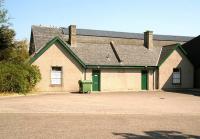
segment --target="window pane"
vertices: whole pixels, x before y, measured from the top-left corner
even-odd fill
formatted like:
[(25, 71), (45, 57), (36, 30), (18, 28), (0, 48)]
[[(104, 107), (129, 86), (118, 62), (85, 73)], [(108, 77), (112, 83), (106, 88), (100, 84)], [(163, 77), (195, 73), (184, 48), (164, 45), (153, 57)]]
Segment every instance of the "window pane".
[(57, 85), (61, 84), (62, 72), (62, 67), (52, 67), (51, 74), (51, 84)]
[(180, 78), (180, 73), (178, 72), (179, 73), (176, 72), (174, 73), (173, 74), (173, 78)]
[(180, 79), (173, 79), (173, 83), (178, 84), (180, 83)]
[(61, 84), (61, 79), (51, 79), (51, 84), (53, 84), (57, 85)]
[(180, 84), (181, 82), (181, 69), (179, 68), (174, 68), (173, 71), (172, 78), (173, 76), (173, 81), (171, 81), (175, 84)]
[(51, 76), (51, 78), (61, 78), (61, 72), (59, 71), (52, 71)]

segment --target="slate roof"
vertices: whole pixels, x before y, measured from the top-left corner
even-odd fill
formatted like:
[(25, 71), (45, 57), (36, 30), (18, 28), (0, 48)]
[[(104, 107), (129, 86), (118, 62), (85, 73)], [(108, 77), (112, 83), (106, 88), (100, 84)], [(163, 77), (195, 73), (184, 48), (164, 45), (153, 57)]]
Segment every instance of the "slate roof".
[[(119, 62), (110, 44), (93, 44), (83, 43), (79, 43), (78, 42), (77, 47), (70, 47), (71, 50), (87, 65), (104, 65), (127, 66), (156, 66), (159, 64), (158, 63), (162, 62), (167, 55), (171, 52), (176, 45), (173, 45), (165, 47), (155, 47), (151, 49), (148, 49), (143, 46), (125, 45), (121, 45), (115, 44), (114, 47), (119, 57), (122, 61), (123, 62)], [(32, 29), (35, 46), (37, 51), (41, 48), (47, 43), (57, 36), (62, 39), (65, 43), (68, 39), (68, 30), (61, 28), (52, 28), (44, 27), (32, 26)], [(114, 32), (108, 31), (87, 30), (83, 29), (78, 29), (77, 32), (78, 35), (86, 35), (91, 36), (95, 35), (100, 36), (106, 36), (130, 38), (134, 38), (143, 39), (143, 34), (133, 33)], [(160, 40), (173, 38), (172, 36), (160, 35), (155, 35), (154, 40), (155, 38), (162, 39)], [(178, 36), (173, 39), (177, 39), (180, 41), (186, 41), (187, 39), (191, 39), (191, 37), (182, 37)]]
[(199, 54), (200, 50), (200, 35), (190, 41), (182, 45), (182, 46), (184, 49), (188, 54), (188, 56), (191, 61), (194, 65), (196, 67), (200, 67), (200, 52)]
[(36, 26), (32, 26), (32, 30), (34, 41), (35, 46), (35, 50), (37, 51), (44, 46), (44, 45), (55, 37), (57, 36), (64, 40), (66, 40), (64, 35), (63, 34), (61, 29), (57, 28), (44, 27)]
[[(32, 31), (34, 36), (35, 46), (36, 51), (42, 47), (49, 41), (55, 37), (58, 36), (64, 40), (65, 41), (67, 41), (68, 35), (68, 28), (59, 28), (36, 26), (32, 26)], [(130, 33), (124, 32), (106, 31), (100, 30), (82, 29), (77, 29), (77, 35), (88, 36), (97, 36), (106, 37), (123, 38), (127, 38), (132, 39), (130, 38), (140, 39), (144, 39), (144, 35), (141, 33)], [(154, 37), (154, 40), (171, 41), (186, 42), (192, 39), (193, 39), (193, 37), (181, 36), (163, 35), (158, 35), (156, 34), (152, 37)]]
[(119, 56), (122, 61), (122, 64), (125, 65), (143, 66), (156, 66), (157, 64), (157, 63), (161, 49), (161, 47), (156, 47), (149, 50), (143, 46), (139, 46), (127, 45), (126, 46), (122, 45), (116, 45), (116, 47), (115, 48)]
[(71, 47), (71, 48), (78, 57), (87, 65), (119, 65), (119, 63), (114, 54), (109, 44), (99, 45), (101, 44), (89, 44), (91, 45), (85, 44), (87, 46), (85, 47), (83, 43), (82, 46), (75, 47)]
[[(144, 35), (141, 33), (130, 33), (124, 32), (108, 31), (100, 30), (84, 29), (77, 29), (77, 35), (90, 36), (106, 37), (123, 38), (131, 38), (140, 39), (144, 39)], [(165, 35), (161, 35), (155, 34), (154, 36), (154, 40), (160, 40), (175, 41), (186, 42), (192, 39), (194, 37), (183, 36), (179, 36)], [(69, 28), (61, 28), (63, 29), (63, 33), (66, 35), (68, 35), (69, 34), (68, 29)]]
[(122, 61), (123, 62), (119, 63), (110, 45), (108, 44), (105, 45), (95, 44), (88, 45), (87, 43), (87, 47), (83, 46), (75, 47), (71, 47), (75, 54), (79, 56), (79, 58), (83, 60), (86, 64), (95, 65), (110, 65), (129, 66), (156, 66), (158, 61), (159, 56), (161, 49), (160, 47), (154, 48), (150, 50), (149, 50), (143, 46), (139, 46), (125, 45), (127, 46), (119, 45), (115, 45), (115, 48), (119, 56)]
[(172, 44), (174, 45), (163, 46), (161, 51), (159, 60), (158, 61), (158, 65), (162, 63), (169, 54), (173, 51), (176, 46), (177, 45)]

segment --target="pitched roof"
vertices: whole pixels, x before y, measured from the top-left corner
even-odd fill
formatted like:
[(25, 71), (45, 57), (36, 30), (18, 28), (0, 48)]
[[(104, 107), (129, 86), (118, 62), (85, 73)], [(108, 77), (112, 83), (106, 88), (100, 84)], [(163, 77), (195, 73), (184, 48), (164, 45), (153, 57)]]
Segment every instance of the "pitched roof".
[[(116, 58), (109, 44), (99, 45), (101, 44), (89, 44), (91, 45), (85, 44), (80, 45), (82, 46), (74, 47), (70, 47), (74, 52), (74, 53), (81, 58), (86, 65), (119, 65), (119, 63)], [(84, 46), (85, 45), (87, 46)]]
[(177, 45), (170, 45), (162, 47), (162, 52), (161, 50), (160, 57), (158, 62), (159, 66), (166, 58), (166, 56), (167, 58), (169, 54), (173, 51), (176, 46)]
[(71, 47), (71, 48), (77, 56), (78, 55), (86, 64), (93, 65), (109, 65), (128, 66), (156, 66), (159, 56), (161, 48), (154, 48), (150, 50), (149, 50), (143, 46), (136, 46), (128, 45), (124, 46), (122, 45), (116, 45), (115, 48), (117, 52), (117, 53), (122, 61), (121, 64), (117, 59), (110, 45), (108, 44), (89, 44), (91, 45), (86, 44), (87, 46), (88, 47), (81, 46), (75, 47)]
[(60, 44), (61, 48), (65, 51), (69, 52), (69, 53), (74, 59), (78, 61), (78, 63), (79, 63), (84, 67), (85, 67), (85, 63), (76, 55), (64, 41), (58, 37), (55, 37), (47, 43), (45, 43), (47, 44), (43, 47), (36, 53), (30, 58), (30, 63), (32, 63), (40, 57), (45, 51), (49, 49), (52, 45), (53, 44), (57, 43)]
[[(117, 54), (119, 56), (120, 60), (119, 62), (111, 46), (109, 45), (101, 45), (97, 44), (87, 45), (87, 47), (83, 46), (79, 47), (71, 47), (58, 37), (56, 37), (51, 40), (41, 49), (31, 57), (30, 62), (31, 63), (32, 63), (42, 55), (48, 48), (52, 46), (52, 44), (57, 43), (61, 45), (61, 48), (70, 53), (83, 67), (90, 66), (107, 66), (126, 67), (130, 66), (134, 67), (155, 66), (160, 66), (167, 58), (176, 48), (179, 48), (185, 53), (180, 44), (178, 44), (162, 47), (164, 48), (155, 48), (148, 50), (150, 49), (145, 48), (142, 46), (126, 46), (120, 45), (114, 46)], [(159, 56), (160, 53), (160, 58)]]
[[(132, 39), (130, 38), (140, 39), (144, 39), (144, 35), (141, 33), (134, 33), (122, 32), (110, 31), (100, 30), (84, 29), (77, 29), (77, 35), (90, 36), (106, 37), (123, 38), (128, 38)], [(154, 40), (159, 40), (176, 41), (185, 42), (190, 40), (194, 37), (182, 36), (165, 35), (161, 35), (155, 34), (154, 36)], [(62, 28), (65, 35), (69, 35), (68, 28)]]
[(153, 48), (149, 50), (143, 46), (139, 46), (127, 45), (126, 46), (122, 45), (116, 45), (116, 47), (115, 47), (118, 54), (122, 61), (122, 64), (125, 65), (145, 66), (156, 66), (159, 56), (161, 49), (160, 47)]
[[(65, 31), (61, 28), (53, 28), (41, 27), (33, 26), (32, 29), (34, 41), (36, 48), (36, 50), (38, 53), (44, 50), (49, 47), (49, 43), (52, 42), (51, 43), (58, 40), (64, 47), (66, 50), (71, 52), (78, 61), (84, 65), (102, 65), (107, 66), (112, 65), (121, 67), (126, 66), (157, 66), (163, 62), (170, 53), (174, 50), (177, 45), (173, 45), (162, 47), (155, 47), (151, 49), (148, 49), (143, 46), (126, 45), (122, 45), (114, 44), (114, 48), (112, 48), (110, 44), (97, 44), (79, 43), (78, 42), (77, 47), (69, 47), (66, 43), (67, 39), (68, 41), (68, 36), (67, 36)], [(78, 33), (86, 34), (84, 31), (79, 29)], [(129, 35), (129, 33), (125, 33), (124, 35)], [(139, 34), (135, 34), (136, 36), (140, 36)], [(116, 35), (120, 32), (114, 34)], [(106, 30), (105, 35), (107, 31)], [(162, 38), (162, 36), (159, 37)], [(65, 35), (62, 34), (64, 33)], [(59, 37), (54, 37), (57, 36)]]
[[(57, 36), (66, 41), (68, 40), (68, 37), (69, 33), (68, 28), (58, 28), (48, 27), (36, 26), (32, 26), (32, 30), (34, 37), (35, 45), (35, 49), (36, 51), (42, 47), (49, 41), (55, 37)], [(77, 35), (86, 36), (93, 36), (104, 37), (123, 38), (132, 39), (130, 38), (139, 39), (144, 39), (144, 35), (141, 33), (130, 33), (124, 32), (108, 31), (100, 30), (82, 29), (77, 29)], [(193, 37), (181, 36), (163, 35), (156, 35), (156, 34), (152, 37), (154, 37), (154, 40), (158, 40), (165, 41), (163, 40), (170, 41), (186, 42), (188, 41), (192, 39), (193, 39)]]
[(188, 56), (193, 64), (194, 64), (195, 67), (200, 67), (200, 59), (199, 61), (200, 57), (200, 53), (199, 55), (200, 49), (200, 34), (199, 36), (184, 44), (182, 46), (184, 49), (188, 54)]
[(62, 34), (62, 30), (58, 28), (41, 27), (39, 26), (32, 26), (32, 30), (34, 41), (35, 46), (35, 50), (37, 51), (41, 48), (45, 46), (45, 44), (51, 40), (56, 37), (60, 37), (61, 39), (65, 40), (65, 36)]
[(183, 49), (181, 45), (177, 43), (178, 44), (166, 45), (168, 46), (163, 46), (160, 54), (160, 58), (159, 58), (157, 66), (161, 66), (162, 63), (171, 55), (174, 50), (180, 49), (187, 58), (188, 56), (187, 52)]

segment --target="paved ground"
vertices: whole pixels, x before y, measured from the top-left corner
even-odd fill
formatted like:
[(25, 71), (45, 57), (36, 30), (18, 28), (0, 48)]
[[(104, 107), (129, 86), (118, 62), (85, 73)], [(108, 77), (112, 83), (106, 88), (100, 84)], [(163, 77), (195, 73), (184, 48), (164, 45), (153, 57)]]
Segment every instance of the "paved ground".
[(200, 138), (200, 97), (198, 96), (174, 93), (146, 93), (142, 92), (138, 93), (128, 92), (118, 93), (85, 94), (58, 94), (40, 95), (20, 97), (0, 97), (0, 138), (6, 139), (13, 138), (83, 138), (128, 138), (126, 139), (135, 138), (165, 138), (163, 139), (172, 138)]
[(159, 138), (163, 139), (173, 138), (184, 139), (189, 138), (193, 139), (200, 138), (200, 116), (164, 116), (126, 115), (95, 115), (63, 114), (54, 114), (0, 114), (0, 133), (1, 139), (22, 139), (20, 138), (29, 139), (53, 139), (53, 138), (57, 139), (61, 138), (66, 139), (72, 139), (76, 138), (81, 139), (110, 139), (121, 138), (130, 139), (135, 138), (140, 139)]
[(0, 113), (74, 113), (97, 114), (148, 114), (152, 115), (171, 114), (200, 115), (200, 97), (189, 95), (173, 93), (151, 93), (139, 92), (141, 93), (125, 92), (121, 93), (113, 92), (114, 93), (84, 94), (70, 94), (72, 93), (64, 94), (60, 94), (62, 93), (57, 94), (41, 95), (30, 96), (6, 98), (0, 98)]

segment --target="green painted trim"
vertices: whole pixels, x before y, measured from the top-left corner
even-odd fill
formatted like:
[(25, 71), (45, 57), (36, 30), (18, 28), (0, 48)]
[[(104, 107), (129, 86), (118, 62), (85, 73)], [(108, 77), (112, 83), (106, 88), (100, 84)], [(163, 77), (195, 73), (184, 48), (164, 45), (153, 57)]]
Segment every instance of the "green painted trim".
[[(101, 70), (92, 70), (92, 91), (101, 91)], [(94, 90), (94, 85), (95, 87), (94, 82), (95, 83), (94, 79), (94, 75), (97, 75), (95, 73), (99, 74), (98, 75), (98, 85), (97, 90)], [(96, 89), (97, 88), (95, 88), (95, 89)]]
[(190, 61), (187, 55), (187, 52), (182, 48), (181, 44), (177, 43), (179, 44), (175, 44), (176, 46), (164, 59), (164, 60), (159, 63), (158, 66), (159, 67), (167, 60), (165, 59), (169, 59), (168, 58), (174, 51), (178, 49), (181, 50), (182, 53), (186, 56), (189, 61)]
[(29, 62), (32, 64), (35, 60), (36, 60), (47, 50), (54, 44), (60, 44), (64, 50), (65, 51), (69, 52), (77, 61), (79, 63), (85, 68), (86, 66), (82, 60), (69, 48), (71, 46), (69, 46), (58, 37), (53, 38), (51, 41), (50, 41), (41, 49), (32, 57), (31, 58)]
[(148, 71), (146, 70), (141, 70), (141, 90), (148, 90)]
[[(69, 48), (70, 46), (64, 42), (58, 37), (53, 38), (51, 41), (50, 41), (41, 49), (31, 57), (29, 61), (31, 65), (34, 61), (35, 61), (47, 50), (54, 44), (59, 44), (64, 50), (65, 51), (70, 53), (75, 59), (79, 63), (86, 69), (89, 68), (117, 68), (121, 69), (130, 68), (142, 69), (145, 68), (157, 68), (157, 66), (138, 66), (122, 65), (93, 65), (85, 64), (73, 51)], [(181, 50), (183, 50), (182, 48)]]
[(147, 68), (145, 69), (152, 68), (157, 68), (157, 66), (136, 66), (124, 65), (118, 66), (120, 65), (86, 65), (86, 68), (90, 69), (97, 68), (95, 69), (104, 68), (115, 68), (122, 69), (127, 68), (131, 68), (134, 69), (132, 68), (137, 69), (143, 69)]

